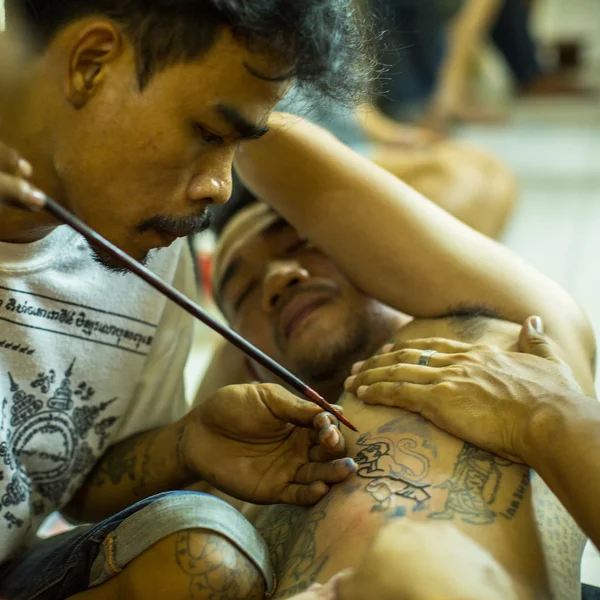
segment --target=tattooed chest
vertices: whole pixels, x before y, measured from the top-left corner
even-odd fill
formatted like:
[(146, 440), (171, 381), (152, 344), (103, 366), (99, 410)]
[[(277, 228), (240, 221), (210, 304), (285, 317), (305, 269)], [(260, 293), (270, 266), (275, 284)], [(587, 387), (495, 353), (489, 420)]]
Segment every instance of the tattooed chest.
[[(485, 525), (494, 523), (499, 516), (506, 519), (513, 519), (525, 497), (529, 483), (527, 471), (515, 480), (515, 465), (509, 461), (488, 453), (468, 444), (464, 444), (453, 464), (440, 483), (440, 464), (450, 464), (449, 460), (454, 452), (453, 447), (440, 448), (426, 435), (394, 436), (389, 425), (373, 433), (365, 433), (358, 439), (356, 461), (359, 466), (356, 476), (367, 481), (362, 490), (373, 499), (372, 512), (384, 513), (388, 518), (404, 517), (413, 512), (421, 512), (420, 518), (447, 520), (459, 519), (466, 523), (474, 525)], [(503, 504), (499, 500), (501, 495), (509, 497)], [(386, 435), (380, 435), (383, 429)]]

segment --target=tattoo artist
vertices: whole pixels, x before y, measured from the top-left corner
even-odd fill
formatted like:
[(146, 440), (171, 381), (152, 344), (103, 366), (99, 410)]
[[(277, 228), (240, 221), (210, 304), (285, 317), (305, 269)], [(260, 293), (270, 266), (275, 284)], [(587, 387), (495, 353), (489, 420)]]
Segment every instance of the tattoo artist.
[[(596, 506), (600, 492), (600, 404), (597, 399), (584, 395), (569, 368), (558, 355), (551, 339), (545, 334), (542, 319), (534, 315), (524, 322), (516, 352), (504, 352), (491, 347), (470, 345), (442, 339), (417, 340), (401, 346), (384, 347), (382, 354), (366, 362), (355, 365), (356, 379), (352, 387), (364, 402), (370, 403), (377, 397), (377, 402), (418, 413), (446, 431), (485, 450), (530, 466), (541, 476), (596, 546), (600, 548), (600, 512)], [(435, 371), (435, 383), (423, 385), (417, 383), (424, 370)]]
[[(265, 544), (242, 514), (213, 495), (184, 490), (196, 483), (254, 503), (315, 504), (357, 468), (345, 455), (344, 441), (332, 417), (276, 385), (231, 386), (191, 403), (184, 393), (184, 369), (193, 334), (193, 320), (47, 212), (22, 210), (21, 202), (38, 208), (42, 190), (105, 237), (187, 295), (195, 295), (192, 257), (183, 238), (206, 229), (208, 205), (226, 202), (231, 193), (232, 160), (239, 145), (265, 135), (271, 112), (295, 83), (340, 101), (360, 95), (370, 72), (363, 37), (369, 37), (350, 0), (250, 1), (192, 0), (5, 0), (7, 31), (0, 36), (0, 596), (14, 600), (92, 600), (110, 598), (240, 598), (262, 600), (275, 583)], [(43, 541), (35, 536), (45, 518), (57, 511), (82, 526)]]

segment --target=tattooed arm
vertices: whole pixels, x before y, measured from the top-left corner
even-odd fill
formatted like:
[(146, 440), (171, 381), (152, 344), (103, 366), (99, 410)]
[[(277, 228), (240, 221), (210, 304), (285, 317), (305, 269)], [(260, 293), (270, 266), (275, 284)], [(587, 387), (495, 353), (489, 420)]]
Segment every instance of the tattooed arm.
[(191, 476), (185, 465), (182, 450), (184, 425), (173, 425), (160, 430), (143, 433), (123, 441), (109, 449), (88, 477), (71, 502), (63, 511), (66, 517), (79, 522), (97, 522), (110, 516), (146, 497), (162, 492), (175, 489), (181, 489), (197, 481), (199, 476)]
[(298, 505), (313, 505), (328, 493), (329, 485), (345, 480), (355, 469), (354, 461), (345, 459), (345, 443), (332, 419), (313, 403), (298, 398), (278, 385), (241, 385), (227, 387), (217, 392), (175, 424), (121, 443), (110, 449), (88, 478), (67, 512), (80, 520), (97, 520), (110, 515), (149, 495), (185, 487), (202, 479), (231, 496), (257, 504), (288, 503)]

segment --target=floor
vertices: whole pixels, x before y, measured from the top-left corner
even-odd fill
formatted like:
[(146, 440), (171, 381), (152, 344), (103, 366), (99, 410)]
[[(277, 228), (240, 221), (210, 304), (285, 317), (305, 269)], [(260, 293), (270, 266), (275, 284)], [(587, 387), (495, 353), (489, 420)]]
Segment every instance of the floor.
[[(513, 168), (519, 179), (522, 190), (520, 205), (503, 241), (533, 265), (550, 276), (570, 291), (587, 312), (598, 337), (600, 333), (600, 267), (597, 262), (600, 255), (600, 101), (554, 101), (520, 102), (513, 107), (509, 124), (501, 128), (468, 127), (458, 131), (458, 137), (484, 145), (498, 154)], [(582, 563), (582, 578), (584, 582), (600, 586), (600, 554), (589, 544)]]

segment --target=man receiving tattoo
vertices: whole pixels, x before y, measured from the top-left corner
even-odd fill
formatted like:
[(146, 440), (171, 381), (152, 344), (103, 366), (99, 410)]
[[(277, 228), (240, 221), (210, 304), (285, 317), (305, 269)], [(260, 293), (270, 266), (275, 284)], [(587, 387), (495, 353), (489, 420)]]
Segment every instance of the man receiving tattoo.
[[(535, 313), (543, 315), (559, 351), (576, 373), (581, 387), (593, 394), (593, 378), (590, 367), (594, 344), (586, 321), (571, 298), (562, 289), (522, 263), (503, 248), (464, 227), (404, 185), (352, 153), (312, 125), (281, 117), (282, 125), (240, 156), (238, 167), (246, 182), (271, 205), (253, 202), (237, 212), (233, 205), (220, 218), (221, 233), (214, 264), (215, 296), (226, 318), (236, 330), (313, 385), (328, 399), (336, 402), (355, 363), (372, 357), (386, 343), (401, 345), (410, 340), (435, 337), (516, 349), (520, 328), (516, 323)], [(345, 482), (334, 487), (326, 500), (311, 509), (268, 507), (248, 511), (269, 545), (279, 584), (275, 598), (287, 598), (350, 567), (357, 571), (339, 585), (342, 600), (371, 598), (376, 585), (391, 585), (397, 597), (450, 597), (473, 598), (554, 598), (572, 600), (580, 597), (579, 566), (585, 538), (539, 478), (523, 466), (485, 452), (441, 431), (422, 417), (391, 407), (366, 405), (349, 392), (341, 399), (346, 413), (361, 432), (345, 436), (359, 470)], [(214, 356), (213, 367), (225, 362), (240, 375), (245, 365), (253, 378), (268, 381), (270, 375), (225, 347)], [(418, 351), (406, 350), (402, 362), (436, 361)], [(398, 556), (391, 571), (373, 563), (373, 556)], [(493, 573), (480, 595), (472, 578), (488, 571)], [(292, 210), (292, 198), (300, 206), (299, 195), (304, 195), (305, 210)], [(345, 384), (354, 392), (352, 379)]]

